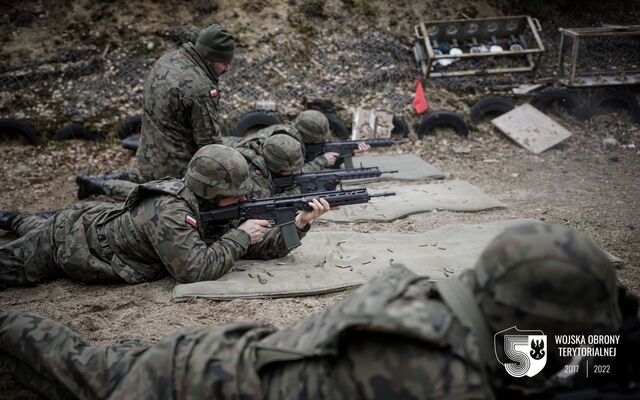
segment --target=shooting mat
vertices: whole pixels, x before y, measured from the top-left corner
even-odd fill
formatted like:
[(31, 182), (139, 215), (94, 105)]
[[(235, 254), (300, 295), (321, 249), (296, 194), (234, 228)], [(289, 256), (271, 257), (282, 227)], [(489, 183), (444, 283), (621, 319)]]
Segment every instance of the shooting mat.
[(338, 210), (330, 212), (322, 216), (322, 221), (338, 222), (342, 223), (351, 222), (363, 222), (367, 221), (386, 222), (405, 217), (409, 215), (431, 211), (435, 209), (440, 210), (463, 211), (478, 211), (496, 208), (506, 208), (504, 204), (488, 195), (480, 189), (465, 181), (455, 180), (441, 183), (394, 186), (387, 186), (376, 185), (375, 189), (370, 187), (370, 193), (379, 193), (383, 191), (394, 191), (397, 196), (374, 198), (368, 203), (356, 205), (345, 206)]
[[(436, 280), (459, 273), (472, 267), (486, 245), (507, 227), (536, 220), (518, 219), (473, 225), (459, 224), (447, 225), (428, 232), (413, 233), (310, 232), (303, 240), (303, 244), (284, 258), (265, 261), (242, 260), (227, 274), (218, 280), (176, 285), (173, 291), (173, 299), (186, 299), (192, 297), (201, 297), (219, 300), (239, 298), (286, 297), (318, 294), (342, 290), (361, 285), (388, 268), (393, 268), (392, 263), (402, 263), (420, 275), (429, 276)], [(612, 256), (613, 261), (622, 261)]]
[(379, 155), (361, 156), (353, 157), (353, 162), (354, 168), (361, 167), (378, 167), (382, 170), (398, 170), (398, 173), (390, 174), (385, 174), (377, 178), (365, 179), (349, 182), (367, 182), (383, 180), (415, 180), (442, 179), (445, 177), (444, 173), (415, 154), (397, 154), (395, 155)]

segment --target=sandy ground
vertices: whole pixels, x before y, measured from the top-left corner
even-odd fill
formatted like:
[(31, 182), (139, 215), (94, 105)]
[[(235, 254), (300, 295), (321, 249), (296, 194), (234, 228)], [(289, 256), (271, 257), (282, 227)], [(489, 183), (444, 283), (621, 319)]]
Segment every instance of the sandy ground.
[[(486, 123), (465, 140), (446, 130), (396, 150), (415, 152), (453, 178), (467, 180), (508, 205), (507, 209), (474, 213), (434, 212), (416, 215), (390, 223), (344, 225), (317, 223), (315, 230), (337, 230), (421, 232), (451, 223), (474, 223), (525, 217), (570, 225), (590, 235), (609, 251), (625, 260), (625, 265), (617, 272), (621, 282), (640, 294), (640, 205), (640, 151), (635, 145), (640, 140), (640, 126), (634, 125), (625, 113), (599, 115), (587, 123), (579, 123), (564, 115), (554, 116), (573, 131), (574, 135), (562, 144), (540, 155), (534, 155), (516, 145)], [(161, 281), (130, 286), (118, 285), (83, 286), (65, 279), (29, 288), (10, 288), (0, 293), (0, 308), (34, 312), (61, 322), (98, 344), (108, 344), (129, 339), (137, 339), (154, 342), (175, 329), (188, 326), (217, 326), (236, 320), (256, 320), (280, 327), (324, 309), (347, 296), (349, 292), (285, 299), (239, 300), (224, 302), (200, 300), (178, 303), (171, 301), (172, 279), (166, 278)], [(73, 172), (83, 168), (95, 174), (117, 168), (131, 162), (131, 156), (115, 144), (100, 145), (69, 141), (70, 145), (50, 144), (40, 149), (13, 143), (0, 144), (0, 167), (3, 175), (0, 208), (30, 212), (66, 207), (74, 202)], [(3, 373), (0, 382), (0, 398), (34, 396)], [(620, 140), (621, 146), (605, 147), (601, 139), (608, 134)], [(455, 154), (452, 148), (467, 147), (469, 154)], [(2, 244), (14, 238), (9, 234), (0, 234)]]

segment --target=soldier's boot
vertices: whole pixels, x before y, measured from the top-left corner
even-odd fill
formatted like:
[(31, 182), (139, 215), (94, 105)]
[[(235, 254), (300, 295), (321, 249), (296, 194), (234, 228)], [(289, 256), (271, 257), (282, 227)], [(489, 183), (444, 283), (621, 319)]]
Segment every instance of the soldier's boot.
[(8, 231), (13, 232), (12, 228), (11, 228), (13, 220), (18, 216), (18, 213), (9, 211), (0, 211), (0, 229)]
[(82, 172), (77, 175), (76, 180), (78, 187), (77, 197), (81, 200), (95, 194), (106, 194), (103, 187), (104, 179), (91, 177)]

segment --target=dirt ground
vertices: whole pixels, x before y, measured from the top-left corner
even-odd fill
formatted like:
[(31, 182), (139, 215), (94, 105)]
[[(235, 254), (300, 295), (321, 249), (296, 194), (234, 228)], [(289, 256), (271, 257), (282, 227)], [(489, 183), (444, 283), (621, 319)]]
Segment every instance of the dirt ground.
[[(468, 139), (457, 137), (452, 130), (439, 129), (432, 135), (386, 152), (409, 152), (417, 154), (447, 174), (447, 179), (466, 180), (507, 205), (506, 209), (472, 213), (437, 211), (412, 216), (390, 223), (339, 224), (319, 223), (313, 227), (318, 230), (354, 230), (364, 232), (422, 232), (452, 223), (478, 223), (514, 218), (531, 218), (570, 225), (588, 234), (607, 250), (626, 261), (617, 273), (621, 282), (640, 295), (640, 124), (634, 123), (625, 111), (617, 111), (596, 116), (582, 123), (559, 111), (551, 115), (574, 134), (561, 144), (539, 155), (534, 155), (516, 145), (487, 123), (472, 131)], [(196, 300), (178, 303), (171, 301), (172, 279), (166, 278), (160, 281), (131, 286), (117, 285), (86, 286), (63, 279), (35, 287), (10, 288), (0, 292), (0, 308), (34, 312), (61, 322), (97, 344), (105, 345), (132, 339), (154, 342), (176, 329), (191, 326), (218, 326), (238, 320), (254, 320), (282, 327), (326, 308), (348, 296), (349, 292), (293, 298), (227, 301)], [(104, 144), (79, 141), (50, 142), (39, 148), (11, 141), (0, 141), (0, 210), (11, 210), (30, 213), (67, 207), (76, 202), (75, 174), (80, 171), (96, 174), (107, 173), (131, 165), (133, 158), (110, 133), (100, 132), (109, 139)], [(229, 21), (242, 38), (242, 48), (252, 47), (263, 32), (254, 22), (263, 19), (267, 32), (276, 32), (286, 19), (290, 9), (298, 9), (303, 2), (240, 1), (236, 11), (229, 6), (233, 1), (218, 1), (220, 21)], [(109, 8), (106, 14), (119, 29), (100, 31), (100, 35), (126, 40), (129, 24), (133, 24), (143, 43), (155, 37), (152, 31), (182, 24), (201, 26), (213, 11), (203, 11), (198, 18), (182, 7), (170, 18), (163, 11), (166, 2), (153, 3), (150, 10), (136, 11), (134, 6), (122, 6), (126, 13)], [(387, 2), (375, 1), (378, 15), (359, 18), (357, 23), (383, 25), (396, 34), (412, 33), (412, 24), (418, 17), (445, 18), (458, 16), (461, 9), (452, 2), (400, 2), (403, 6), (390, 10)], [(36, 33), (27, 22), (13, 32), (5, 26), (0, 30), (2, 53), (9, 54), (13, 64), (38, 57), (38, 51), (28, 52), (24, 48), (28, 38), (47, 41), (43, 33)], [(101, 2), (77, 1), (74, 14), (60, 14), (57, 4), (41, 23), (51, 26), (59, 19), (70, 25), (75, 17), (102, 15), (105, 5)], [(436, 108), (444, 107), (453, 99), (458, 112), (468, 113), (464, 95), (428, 86), (429, 103)], [(0, 368), (0, 399), (30, 399), (37, 398)], [(470, 1), (480, 17), (496, 12), (493, 5), (505, 2)], [(330, 19), (343, 12), (342, 1), (328, 1), (324, 11)], [(2, 118), (16, 103), (10, 97), (0, 99)], [(39, 104), (32, 109), (42, 109), (46, 118), (53, 119), (58, 111)], [(14, 240), (14, 236), (0, 232), (0, 245)], [(123, 100), (124, 115), (131, 114), (130, 100)], [(603, 145), (605, 137), (614, 137), (619, 145)], [(28, 2), (24, 4), (38, 3), (45, 10), (48, 2)], [(368, 9), (351, 9), (355, 13), (366, 13)], [(139, 24), (145, 12), (147, 25)], [(413, 87), (413, 81), (407, 81), (404, 89)], [(354, 1), (358, 8), (369, 2)], [(71, 37), (64, 34), (60, 46)], [(289, 30), (296, 19), (288, 18)], [(326, 24), (335, 27), (336, 22), (331, 20)], [(453, 151), (463, 147), (466, 152)]]

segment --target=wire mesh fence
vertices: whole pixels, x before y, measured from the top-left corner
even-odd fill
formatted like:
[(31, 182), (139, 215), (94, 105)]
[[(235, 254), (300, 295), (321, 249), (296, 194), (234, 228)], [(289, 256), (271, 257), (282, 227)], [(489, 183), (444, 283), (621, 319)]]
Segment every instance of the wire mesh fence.
[[(253, 47), (237, 49), (231, 70), (221, 78), (222, 113), (225, 118), (233, 121), (252, 109), (256, 101), (269, 100), (287, 105), (291, 109), (301, 109), (303, 97), (319, 97), (331, 99), (341, 104), (357, 103), (362, 97), (372, 93), (388, 91), (385, 107), (400, 109), (412, 101), (406, 94), (400, 94), (392, 89), (403, 84), (410, 89), (420, 76), (419, 69), (413, 60), (410, 47), (385, 32), (378, 32), (367, 29), (356, 29), (352, 32), (332, 33), (305, 43), (292, 41), (286, 33), (273, 34), (262, 38)], [(141, 111), (144, 81), (154, 61), (162, 52), (153, 51), (143, 52), (136, 48), (83, 47), (79, 42), (76, 50), (68, 51), (46, 60), (18, 65), (5, 65), (0, 68), (0, 114), (7, 116), (46, 121), (40, 125), (55, 131), (52, 118), (59, 120), (58, 125), (71, 120), (91, 123), (94, 129), (106, 134), (113, 133), (118, 122), (127, 116)], [(169, 51), (188, 41), (195, 41), (198, 32), (188, 29), (166, 30), (159, 34), (166, 43), (162, 51)]]

